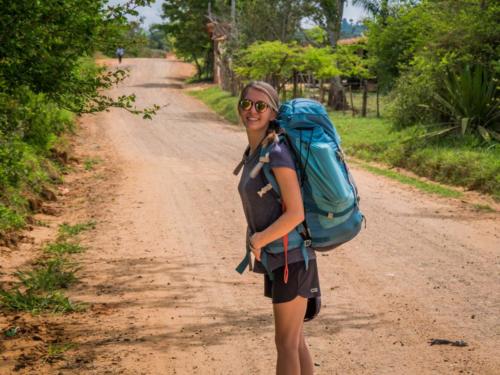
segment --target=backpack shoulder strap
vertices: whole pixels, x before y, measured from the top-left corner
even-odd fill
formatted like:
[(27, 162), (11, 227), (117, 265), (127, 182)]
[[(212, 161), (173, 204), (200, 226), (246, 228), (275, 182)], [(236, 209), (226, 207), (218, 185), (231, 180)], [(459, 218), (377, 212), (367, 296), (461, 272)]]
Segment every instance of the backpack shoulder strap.
[(277, 143), (282, 143), (286, 142), (284, 133), (277, 134), (277, 139), (272, 143), (262, 148), (261, 153), (261, 157), (264, 156), (267, 160), (262, 167), (264, 175), (266, 179), (272, 188), (272, 189), (277, 195), (279, 201), (281, 202), (281, 194), (279, 186), (273, 173), (271, 167), (269, 163), (270, 162), (269, 157), (270, 149), (274, 143), (279, 142)]
[(247, 146), (247, 147), (244, 152), (241, 160), (238, 165), (237, 165), (233, 171), (233, 174), (237, 176), (239, 174), (245, 163), (245, 160), (248, 155), (250, 150), (250, 146)]

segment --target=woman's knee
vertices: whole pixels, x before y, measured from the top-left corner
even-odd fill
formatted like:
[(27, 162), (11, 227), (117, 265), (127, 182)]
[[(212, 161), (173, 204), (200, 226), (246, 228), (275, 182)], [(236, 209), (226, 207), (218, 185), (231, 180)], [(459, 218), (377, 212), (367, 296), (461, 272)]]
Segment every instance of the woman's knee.
[(275, 337), (275, 344), (277, 349), (279, 353), (294, 352), (298, 352), (299, 348), (303, 345), (302, 341), (303, 341), (300, 335), (284, 334), (279, 335), (278, 333)]

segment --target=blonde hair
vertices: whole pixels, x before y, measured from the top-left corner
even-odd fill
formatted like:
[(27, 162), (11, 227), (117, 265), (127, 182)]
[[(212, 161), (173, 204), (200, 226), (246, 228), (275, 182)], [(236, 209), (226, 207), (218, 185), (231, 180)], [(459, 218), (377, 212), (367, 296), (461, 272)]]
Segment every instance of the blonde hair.
[(280, 103), (278, 94), (274, 87), (268, 83), (264, 81), (252, 81), (245, 85), (241, 92), (239, 100), (245, 99), (247, 94), (250, 89), (254, 89), (264, 93), (269, 99), (269, 107), (277, 113), (279, 110)]

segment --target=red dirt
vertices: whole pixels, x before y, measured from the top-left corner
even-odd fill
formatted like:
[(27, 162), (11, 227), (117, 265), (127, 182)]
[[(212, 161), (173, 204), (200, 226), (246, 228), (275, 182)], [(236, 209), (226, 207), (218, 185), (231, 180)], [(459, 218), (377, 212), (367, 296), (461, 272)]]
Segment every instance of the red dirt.
[[(262, 276), (249, 273), (240, 276), (233, 270), (243, 254), (245, 223), (232, 170), (239, 160), (247, 138), (240, 128), (221, 122), (207, 107), (182, 92), (182, 78), (190, 74), (191, 67), (178, 61), (158, 59), (124, 59), (133, 75), (112, 94), (137, 93), (139, 105), (168, 104), (150, 123), (120, 110), (84, 117), (74, 147), (80, 162), (89, 157), (103, 159), (92, 171), (85, 171), (81, 163), (65, 182), (69, 192), (58, 195), (59, 217), (43, 216), (51, 228), (36, 227), (32, 233), (35, 243), (10, 252), (1, 252), (3, 279), (36, 254), (41, 242), (53, 236), (60, 222), (97, 221), (97, 228), (80, 236), (88, 251), (74, 257), (81, 263), (80, 282), (68, 292), (72, 299), (92, 305), (86, 312), (56, 317), (45, 315), (33, 318), (25, 314), (0, 314), (0, 331), (15, 324), (23, 329), (19, 337), (1, 340), (0, 374), (10, 374), (19, 363), (26, 365), (18, 373), (63, 374), (273, 374), (275, 356), (271, 304), (263, 295)], [(362, 207), (369, 224), (358, 238), (336, 251), (318, 255), (323, 305), (320, 315), (304, 326), (318, 374), (498, 374), (500, 283), (498, 271), (500, 250), (498, 213), (480, 213), (461, 201), (428, 195), (354, 167), (353, 173), (361, 191)], [(42, 362), (49, 341), (75, 344), (55, 363)], [(467, 341), (466, 347), (428, 345), (431, 338)]]

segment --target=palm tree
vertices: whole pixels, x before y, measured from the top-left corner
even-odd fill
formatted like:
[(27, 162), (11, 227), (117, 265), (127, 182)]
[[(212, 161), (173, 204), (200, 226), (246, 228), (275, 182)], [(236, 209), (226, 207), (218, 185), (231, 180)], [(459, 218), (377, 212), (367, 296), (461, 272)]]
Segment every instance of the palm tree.
[(416, 5), (418, 2), (418, 0), (352, 0), (352, 5), (356, 6), (356, 4), (360, 6), (373, 17), (380, 18), (383, 24), (385, 24), (388, 17), (395, 14), (395, 10), (400, 6), (407, 5)]
[(356, 6), (357, 5), (361, 6), (362, 8), (372, 16), (376, 17), (380, 17), (384, 23), (389, 15), (389, 0), (352, 0), (352, 5)]

